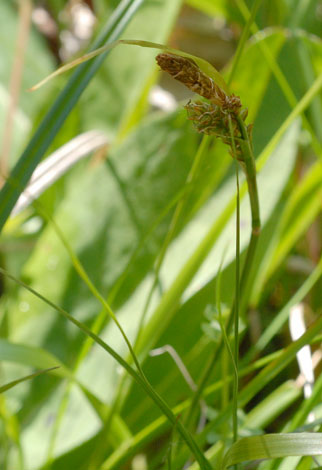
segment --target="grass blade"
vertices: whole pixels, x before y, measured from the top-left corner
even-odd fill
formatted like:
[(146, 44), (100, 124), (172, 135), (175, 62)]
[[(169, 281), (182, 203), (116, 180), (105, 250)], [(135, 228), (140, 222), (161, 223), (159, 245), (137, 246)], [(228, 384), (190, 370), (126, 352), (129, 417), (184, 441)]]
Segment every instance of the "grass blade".
[(112, 348), (99, 337), (95, 334), (84, 324), (80, 322), (63, 309), (56, 305), (52, 302), (20, 280), (16, 278), (0, 267), (0, 273), (1, 273), (19, 285), (25, 288), (41, 300), (47, 304), (80, 329), (84, 333), (91, 338), (115, 359), (135, 380), (151, 398), (169, 420), (173, 426), (176, 426), (179, 432), (199, 464), (201, 470), (212, 470), (210, 464), (197, 444), (192, 436), (175, 416), (170, 408), (162, 398), (153, 388), (144, 376), (138, 373)]
[[(106, 57), (109, 51), (106, 52), (92, 61), (82, 64), (73, 74), (65, 87), (59, 95), (43, 120), (11, 173), (10, 178), (3, 187), (0, 193), (0, 230), (2, 229), (7, 219), (19, 196), (24, 189), (34, 170), (78, 100), (80, 96)], [(143, 0), (123, 0), (107, 23), (103, 31), (93, 45), (93, 49), (99, 47), (106, 42), (113, 42), (118, 38), (141, 4)]]
[(32, 374), (31, 374), (10, 382), (4, 385), (0, 386), (0, 393), (2, 393), (25, 381), (30, 380), (40, 375), (58, 368), (60, 366), (56, 366), (44, 370), (38, 371)]
[(299, 433), (293, 434), (270, 434), (259, 436), (253, 436), (241, 439), (230, 448), (224, 459), (222, 468), (225, 469), (230, 466), (242, 462), (260, 459), (271, 459), (292, 456), (310, 456), (322, 454), (322, 435), (319, 433)]

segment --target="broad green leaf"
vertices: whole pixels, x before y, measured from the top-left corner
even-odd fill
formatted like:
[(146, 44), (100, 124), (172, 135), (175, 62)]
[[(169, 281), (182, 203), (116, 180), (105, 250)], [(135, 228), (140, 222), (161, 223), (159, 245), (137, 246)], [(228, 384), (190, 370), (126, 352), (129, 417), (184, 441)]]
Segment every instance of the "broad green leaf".
[(260, 459), (271, 459), (290, 456), (311, 456), (322, 455), (322, 435), (319, 433), (298, 433), (294, 434), (269, 434), (258, 436), (254, 436), (241, 439), (232, 446), (225, 457), (222, 468), (225, 469), (233, 465), (238, 463)]
[[(92, 394), (84, 384), (74, 379), (72, 371), (68, 370), (61, 361), (45, 350), (41, 348), (28, 345), (18, 344), (10, 342), (4, 339), (0, 339), (0, 360), (6, 362), (18, 364), (38, 368), (38, 369), (42, 368), (47, 371), (56, 370), (52, 373), (62, 378), (66, 378), (75, 381), (79, 388), (80, 388), (102, 420), (108, 415), (108, 407), (93, 394)], [(116, 419), (113, 425), (115, 437), (120, 437), (120, 432), (117, 428), (121, 429), (124, 424), (122, 425), (121, 421)], [(28, 380), (23, 378), (17, 382)], [(129, 435), (122, 433), (123, 437)], [(27, 377), (34, 377), (32, 375)], [(15, 381), (9, 383), (15, 383)]]

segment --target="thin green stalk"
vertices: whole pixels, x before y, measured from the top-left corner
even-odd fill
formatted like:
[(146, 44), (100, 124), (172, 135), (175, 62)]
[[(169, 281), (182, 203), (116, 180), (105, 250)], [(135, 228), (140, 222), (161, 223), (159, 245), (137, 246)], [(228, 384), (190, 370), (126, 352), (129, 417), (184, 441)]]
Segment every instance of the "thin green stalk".
[[(233, 130), (231, 116), (229, 116), (229, 129), (231, 134), (233, 155), (235, 159), (236, 175), (236, 243), (235, 280), (235, 284), (234, 315), (234, 367), (238, 372), (239, 351), (239, 315), (240, 293), (240, 281), (239, 277), (240, 271), (240, 203), (239, 180), (237, 157)], [(238, 437), (238, 373), (234, 373), (233, 390), (233, 411), (232, 415), (233, 419), (233, 442), (237, 442)], [(237, 466), (235, 466), (236, 470)]]
[[(246, 174), (251, 209), (252, 223), (252, 229), (251, 236), (243, 268), (239, 287), (241, 294), (240, 305), (244, 305), (247, 301), (247, 285), (250, 275), (260, 232), (260, 218), (258, 192), (256, 178), (256, 170), (255, 161), (250, 140), (248, 135), (246, 125), (240, 117), (238, 120), (240, 128), (244, 141), (242, 146), (243, 152), (243, 168)], [(217, 360), (217, 356), (223, 345), (223, 338), (217, 345), (204, 370), (193, 397), (192, 403), (185, 421), (186, 426), (189, 428), (195, 413), (200, 397), (210, 375)], [(227, 335), (230, 332), (235, 316), (236, 303), (234, 302), (227, 325)]]
[[(216, 310), (217, 308), (219, 322), (222, 334), (223, 341), (230, 357), (233, 368), (233, 382), (238, 384), (238, 370), (234, 355), (234, 353), (231, 348), (228, 336), (227, 335), (226, 328), (222, 314), (221, 305), (221, 278), (223, 261), (224, 257), (223, 256), (216, 278)], [(226, 376), (224, 380), (226, 383)]]
[(173, 426), (175, 426), (200, 465), (201, 470), (212, 470), (212, 467), (189, 432), (176, 417), (163, 399), (154, 389), (145, 377), (139, 374), (112, 348), (99, 337), (90, 330), (87, 326), (76, 319), (63, 309), (52, 302), (23, 282), (13, 276), (4, 269), (0, 268), (0, 273), (24, 288), (30, 292), (55, 310), (68, 320), (78, 327), (84, 333), (91, 338), (114, 358), (134, 379), (139, 384), (155, 403), (169, 420)]
[(249, 34), (257, 12), (262, 0), (255, 0), (252, 7), (251, 12), (247, 21), (246, 25), (243, 30), (242, 35), (239, 41), (237, 49), (234, 55), (233, 63), (227, 83), (229, 86), (233, 79), (237, 66), (242, 54), (244, 47), (249, 36)]

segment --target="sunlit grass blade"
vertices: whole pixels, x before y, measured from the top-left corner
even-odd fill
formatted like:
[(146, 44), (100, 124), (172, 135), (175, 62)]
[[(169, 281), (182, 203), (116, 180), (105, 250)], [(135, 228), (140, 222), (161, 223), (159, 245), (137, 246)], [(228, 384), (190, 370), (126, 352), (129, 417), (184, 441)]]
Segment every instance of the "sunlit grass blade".
[[(1, 231), (19, 196), (24, 189), (30, 178), (33, 172), (71, 111), (74, 107), (82, 93), (105, 59), (108, 51), (91, 62), (87, 62), (80, 65), (70, 78), (67, 84), (57, 98), (40, 124), (11, 173), (9, 178), (0, 193), (0, 229)], [(108, 41), (113, 42), (118, 38), (141, 4), (143, 0), (123, 0), (116, 9), (107, 22), (101, 34), (93, 45), (94, 49), (101, 46)]]
[(269, 459), (280, 458), (290, 456), (313, 456), (322, 455), (322, 434), (318, 433), (296, 433), (292, 434), (269, 434), (258, 436), (252, 436), (241, 439), (232, 446), (226, 455), (224, 459), (222, 468), (223, 470), (235, 464), (250, 461), (261, 459)]
[(23, 382), (30, 380), (36, 377), (45, 373), (47, 373), (54, 370), (58, 368), (60, 366), (56, 366), (54, 367), (48, 368), (23, 377), (12, 381), (4, 385), (0, 386), (0, 393), (3, 393), (8, 390)]

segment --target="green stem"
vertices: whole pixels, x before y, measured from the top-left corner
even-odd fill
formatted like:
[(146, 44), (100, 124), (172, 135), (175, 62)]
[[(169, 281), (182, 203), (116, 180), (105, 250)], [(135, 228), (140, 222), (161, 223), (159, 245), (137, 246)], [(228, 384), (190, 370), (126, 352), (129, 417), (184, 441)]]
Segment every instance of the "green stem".
[(239, 277), (240, 273), (240, 202), (239, 177), (237, 159), (237, 154), (235, 144), (234, 135), (231, 116), (229, 116), (229, 128), (232, 141), (232, 145), (233, 155), (235, 159), (236, 175), (236, 253), (235, 273), (236, 275), (235, 282), (234, 317), (234, 363), (233, 365), (237, 372), (234, 376), (233, 387), (233, 410), (232, 414), (233, 422), (233, 442), (236, 442), (238, 438), (238, 374), (239, 348), (239, 317), (240, 295), (240, 281)]
[[(244, 122), (241, 118), (237, 117), (238, 122), (243, 139), (243, 143), (241, 145), (243, 153), (242, 159), (243, 161), (243, 168), (245, 172), (247, 181), (250, 202), (252, 222), (252, 228), (250, 240), (245, 260), (239, 285), (239, 289), (241, 293), (240, 305), (245, 306), (247, 302), (247, 285), (249, 280), (256, 249), (260, 232), (260, 217), (259, 202), (256, 175), (255, 159), (253, 153), (246, 126)], [(222, 337), (208, 361), (192, 399), (191, 405), (184, 422), (188, 429), (189, 429), (202, 393), (209, 377), (216, 363), (218, 354), (224, 343)], [(227, 325), (227, 335), (229, 335), (235, 316), (236, 302), (234, 301), (229, 319)]]

